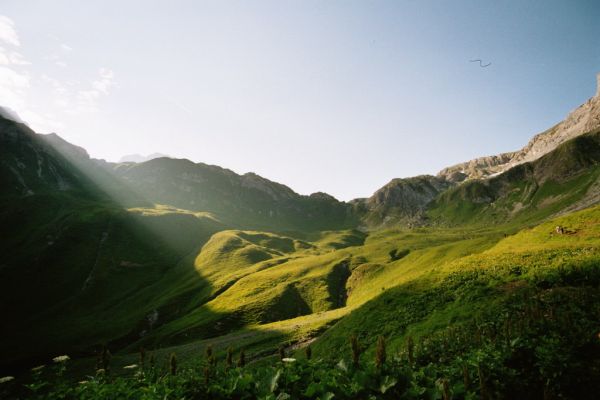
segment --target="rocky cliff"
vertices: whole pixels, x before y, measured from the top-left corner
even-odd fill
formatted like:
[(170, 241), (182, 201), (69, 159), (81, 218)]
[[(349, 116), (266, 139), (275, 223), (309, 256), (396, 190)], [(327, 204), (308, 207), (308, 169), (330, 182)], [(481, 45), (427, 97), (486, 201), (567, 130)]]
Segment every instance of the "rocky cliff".
[(537, 159), (557, 148), (562, 143), (588, 132), (600, 128), (600, 73), (597, 77), (598, 88), (595, 96), (591, 98), (568, 115), (565, 120), (544, 132), (533, 137), (525, 147), (517, 151), (491, 156), (478, 158), (446, 168), (439, 172), (438, 176), (454, 182), (458, 182), (468, 179), (486, 178), (503, 172), (517, 165)]
[(378, 190), (369, 199), (358, 199), (352, 202), (356, 210), (361, 216), (366, 228), (378, 228), (402, 223), (410, 226), (422, 224), (423, 212), (428, 204), (439, 194), (454, 184), (444, 178), (427, 175), (414, 177), (401, 179), (394, 179)]

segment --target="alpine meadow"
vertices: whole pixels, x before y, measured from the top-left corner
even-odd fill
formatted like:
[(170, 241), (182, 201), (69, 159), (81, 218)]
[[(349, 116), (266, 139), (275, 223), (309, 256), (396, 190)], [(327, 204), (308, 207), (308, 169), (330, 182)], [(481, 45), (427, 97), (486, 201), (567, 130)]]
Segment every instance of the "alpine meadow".
[[(600, 73), (596, 94), (573, 110), (563, 110), (564, 119), (540, 133), (531, 132), (520, 150), (482, 157), (444, 168), (436, 174), (393, 179), (368, 197), (342, 201), (323, 191), (305, 195), (253, 172), (239, 174), (224, 167), (167, 155), (177, 153), (170, 147), (148, 157), (133, 154), (114, 162), (90, 156), (96, 152), (59, 133), (38, 133), (36, 118), (1, 93), (13, 90), (5, 78), (19, 66), (11, 52), (0, 49), (0, 132), (0, 399), (444, 399), (594, 399), (600, 392)], [(109, 101), (111, 75), (106, 71), (84, 98), (101, 112), (101, 101)], [(350, 188), (359, 178), (349, 164), (369, 164), (356, 158), (341, 162), (333, 151), (330, 164), (347, 171), (343, 185)], [(466, 58), (465, 68), (487, 75), (503, 67), (500, 62)], [(0, 18), (0, 44), (18, 49), (26, 40), (10, 41), (14, 24)], [(165, 16), (168, 26), (185, 37), (186, 16)], [(138, 124), (148, 127), (155, 116), (131, 112)], [(191, 138), (183, 146), (202, 148), (210, 144)], [(391, 143), (400, 160), (409, 148)], [(461, 128), (449, 122), (439, 138)], [(219, 103), (226, 90), (209, 93)], [(383, 39), (369, 40), (370, 46), (387, 45)], [(183, 137), (164, 130), (174, 141), (183, 142)], [(292, 103), (282, 99), (272, 113)], [(305, 50), (300, 38), (288, 44)], [(34, 71), (30, 70), (28, 87), (35, 85)], [(256, 135), (254, 146), (269, 146)], [(296, 136), (290, 147), (304, 148)], [(592, 90), (594, 75), (584, 78)], [(423, 160), (435, 159), (423, 148)], [(230, 147), (245, 147), (242, 138)], [(107, 113), (107, 125), (118, 116)], [(15, 2), (14, 14), (25, 13)], [(232, 102), (227, 112), (239, 114)], [(208, 9), (220, 5), (200, 2)]]

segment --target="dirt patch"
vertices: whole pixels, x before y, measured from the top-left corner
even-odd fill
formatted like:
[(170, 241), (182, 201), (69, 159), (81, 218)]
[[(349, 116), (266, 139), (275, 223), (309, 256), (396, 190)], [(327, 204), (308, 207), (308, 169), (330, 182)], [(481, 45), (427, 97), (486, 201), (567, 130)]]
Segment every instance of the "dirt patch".
[(297, 342), (286, 348), (287, 351), (294, 351), (308, 346), (312, 343), (317, 340), (317, 336), (309, 339)]
[(513, 208), (510, 212), (511, 216), (513, 216), (523, 209), (524, 207), (523, 203), (519, 202), (518, 202), (514, 204)]

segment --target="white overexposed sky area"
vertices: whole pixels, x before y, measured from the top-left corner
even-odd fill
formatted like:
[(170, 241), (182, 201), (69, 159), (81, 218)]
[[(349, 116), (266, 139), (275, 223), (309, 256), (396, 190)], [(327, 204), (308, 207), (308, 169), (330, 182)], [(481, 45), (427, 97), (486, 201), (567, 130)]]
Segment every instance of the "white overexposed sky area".
[[(529, 1), (519, 0), (409, 1), (82, 1), (0, 0), (0, 105), (13, 109), (39, 133), (56, 132), (70, 142), (86, 148), (93, 157), (116, 161), (126, 154), (158, 152), (229, 168), (239, 173), (253, 172), (287, 185), (303, 195), (322, 190), (344, 200), (367, 196), (391, 179), (435, 172), (446, 166), (477, 157), (520, 148), (534, 135), (563, 119), (566, 114), (595, 93), (595, 76), (600, 70), (600, 4), (597, 0)], [(473, 58), (492, 65), (483, 69)]]

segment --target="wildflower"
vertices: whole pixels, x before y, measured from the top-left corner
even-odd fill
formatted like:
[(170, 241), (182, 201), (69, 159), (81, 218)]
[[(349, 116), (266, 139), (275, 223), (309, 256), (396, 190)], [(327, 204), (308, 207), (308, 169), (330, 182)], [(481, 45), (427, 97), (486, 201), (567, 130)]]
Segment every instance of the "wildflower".
[(408, 361), (410, 366), (412, 366), (414, 362), (414, 344), (413, 340), (411, 336), (410, 335), (407, 339), (407, 345)]
[(110, 364), (111, 354), (107, 347), (105, 346), (104, 345), (99, 355), (98, 363), (98, 367), (102, 369), (108, 374), (110, 370)]
[(6, 376), (1, 378), (0, 379), (0, 384), (5, 383), (11, 381), (15, 379), (13, 376)]
[(386, 351), (385, 340), (383, 336), (379, 336), (377, 341), (376, 354), (376, 364), (378, 368), (381, 368), (386, 361)]
[(231, 368), (233, 364), (233, 351), (232, 347), (228, 347), (227, 351), (226, 362), (227, 368)]
[(144, 347), (142, 347), (144, 346), (140, 347), (140, 364), (143, 369), (146, 357), (146, 351)]
[(284, 360), (282, 359), (286, 358), (285, 352), (285, 348), (282, 346), (280, 346), (278, 350), (279, 354), (280, 360)]
[(296, 361), (296, 359), (294, 358), (282, 358), (281, 362), (291, 363)]
[(63, 356), (58, 356), (52, 359), (56, 363), (62, 363), (67, 361), (71, 359), (70, 358), (68, 355), (61, 355)]
[(204, 367), (203, 371), (204, 375), (204, 381), (205, 385), (209, 385), (208, 384), (210, 377), (210, 369), (208, 367)]
[(130, 364), (132, 365), (127, 365), (122, 368), (124, 369), (135, 369), (139, 366), (136, 364)]
[(209, 366), (215, 366), (216, 364), (216, 359), (213, 354), (213, 350), (212, 345), (208, 345), (205, 350), (205, 352)]
[(32, 372), (36, 372), (41, 371), (44, 367), (45, 369), (45, 365), (40, 365), (38, 366), (37, 366), (31, 369)]
[(239, 356), (238, 367), (242, 367), (242, 369), (245, 365), (245, 353), (244, 349), (241, 349), (240, 352)]
[(349, 339), (351, 347), (352, 352), (353, 364), (356, 368), (359, 365), (359, 361), (360, 355), (362, 351), (361, 347), (358, 341), (358, 339), (356, 335), (351, 335)]
[(177, 371), (177, 358), (175, 354), (176, 353), (171, 353), (169, 362), (170, 366), (170, 374), (172, 375), (176, 375)]
[(470, 386), (470, 377), (468, 369), (466, 364), (463, 364), (462, 368), (463, 372), (463, 383), (465, 388), (468, 389)]

